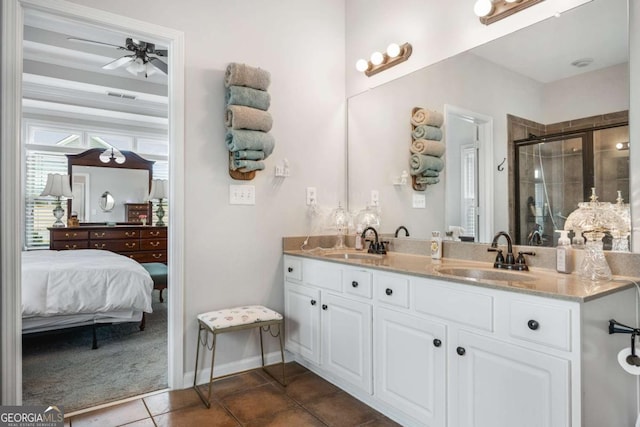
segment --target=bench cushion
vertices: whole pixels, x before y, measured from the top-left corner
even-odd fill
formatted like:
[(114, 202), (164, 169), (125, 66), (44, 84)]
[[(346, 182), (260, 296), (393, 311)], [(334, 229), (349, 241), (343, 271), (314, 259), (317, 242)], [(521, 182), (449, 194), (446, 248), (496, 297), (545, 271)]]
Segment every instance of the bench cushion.
[(160, 263), (142, 263), (141, 265), (148, 271), (154, 283), (154, 288), (162, 287), (166, 287), (167, 283), (167, 265)]
[(263, 306), (259, 305), (251, 305), (213, 311), (200, 314), (197, 316), (198, 320), (204, 324), (213, 331), (232, 327), (277, 320), (283, 320), (282, 314)]

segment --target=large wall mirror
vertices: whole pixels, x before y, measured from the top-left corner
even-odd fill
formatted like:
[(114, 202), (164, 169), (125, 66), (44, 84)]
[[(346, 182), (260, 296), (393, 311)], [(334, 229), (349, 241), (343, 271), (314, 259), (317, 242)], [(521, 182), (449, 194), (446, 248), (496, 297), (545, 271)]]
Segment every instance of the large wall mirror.
[[(547, 130), (549, 134), (583, 124), (583, 119), (594, 120), (604, 126), (616, 121), (623, 125), (629, 108), (627, 0), (595, 0), (572, 10), (354, 96), (348, 99), (348, 202), (350, 211), (356, 212), (370, 204), (372, 190), (378, 191), (382, 232), (392, 232), (400, 225), (407, 226), (412, 237), (428, 238), (433, 230), (445, 231), (460, 226), (478, 242), (489, 242), (497, 230), (515, 230), (510, 214), (513, 210), (514, 168), (514, 141), (528, 135), (513, 135), (513, 117), (526, 123), (565, 126)], [(442, 112), (444, 116), (445, 168), (437, 184), (428, 186), (425, 192), (416, 192), (408, 185), (399, 184), (403, 171), (409, 171), (411, 132), (410, 118), (413, 107), (422, 107)], [(542, 205), (542, 213), (547, 209), (561, 219), (576, 208), (573, 201), (565, 203), (562, 209)], [(616, 192), (603, 189), (599, 193), (601, 200), (615, 201)], [(426, 207), (413, 199), (425, 195)], [(628, 165), (628, 160), (615, 163), (618, 167)], [(620, 188), (626, 196), (629, 189)]]
[(69, 212), (75, 212), (81, 224), (118, 223), (128, 223), (126, 205), (135, 205), (148, 204), (147, 199), (152, 179), (152, 169), (155, 162), (147, 160), (130, 151), (119, 151), (112, 149), (95, 148), (76, 155), (68, 155), (68, 172), (72, 180), (71, 184), (73, 197), (69, 202)]

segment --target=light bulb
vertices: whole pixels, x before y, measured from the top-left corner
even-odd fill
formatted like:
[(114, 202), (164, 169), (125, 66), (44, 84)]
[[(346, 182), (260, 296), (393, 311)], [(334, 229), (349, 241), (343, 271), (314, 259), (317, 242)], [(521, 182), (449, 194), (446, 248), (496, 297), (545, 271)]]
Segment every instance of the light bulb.
[(507, 3), (514, 3), (519, 2), (522, 0), (506, 0)]
[(377, 52), (372, 53), (371, 58), (370, 56), (371, 63), (375, 65), (379, 65), (383, 63), (384, 58), (382, 53), (375, 51)]
[(364, 59), (359, 59), (356, 63), (356, 68), (359, 72), (363, 72), (367, 70), (369, 66), (368, 62)]
[(491, 0), (477, 0), (475, 4), (474, 5), (474, 13), (479, 17), (483, 17), (489, 15), (493, 10), (493, 4)]
[(391, 43), (387, 48), (386, 53), (387, 51), (387, 55), (391, 58), (395, 58), (399, 55), (401, 50), (399, 45), (395, 43)]

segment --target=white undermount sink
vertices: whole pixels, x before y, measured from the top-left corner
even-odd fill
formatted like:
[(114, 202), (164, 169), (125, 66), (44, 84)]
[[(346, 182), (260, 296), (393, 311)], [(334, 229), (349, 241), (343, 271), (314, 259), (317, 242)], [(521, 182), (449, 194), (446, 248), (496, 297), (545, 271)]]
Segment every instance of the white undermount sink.
[(384, 258), (384, 255), (378, 254), (367, 253), (349, 252), (335, 252), (323, 254), (324, 257), (336, 259), (344, 259), (349, 260), (347, 259), (360, 260), (380, 260)]
[(482, 280), (518, 282), (524, 282), (537, 280), (535, 276), (531, 275), (531, 273), (505, 270), (495, 269), (491, 268), (483, 269), (468, 267), (442, 267), (435, 270), (439, 273), (446, 276), (453, 276), (463, 278)]

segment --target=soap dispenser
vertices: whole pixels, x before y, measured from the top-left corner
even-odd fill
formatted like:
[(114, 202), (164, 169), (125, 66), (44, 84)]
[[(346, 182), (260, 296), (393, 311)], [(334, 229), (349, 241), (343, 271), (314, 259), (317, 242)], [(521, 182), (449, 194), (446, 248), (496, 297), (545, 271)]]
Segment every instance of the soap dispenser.
[(442, 257), (442, 239), (440, 236), (440, 232), (438, 231), (432, 231), (431, 246), (431, 258), (434, 259), (441, 259)]
[(558, 241), (556, 249), (556, 263), (558, 272), (568, 274), (572, 272), (573, 266), (573, 256), (571, 244), (571, 241), (568, 236), (569, 230), (557, 230), (561, 235)]

